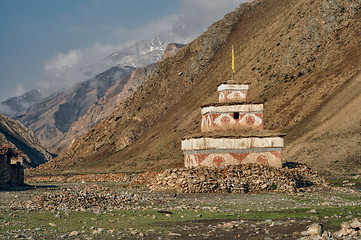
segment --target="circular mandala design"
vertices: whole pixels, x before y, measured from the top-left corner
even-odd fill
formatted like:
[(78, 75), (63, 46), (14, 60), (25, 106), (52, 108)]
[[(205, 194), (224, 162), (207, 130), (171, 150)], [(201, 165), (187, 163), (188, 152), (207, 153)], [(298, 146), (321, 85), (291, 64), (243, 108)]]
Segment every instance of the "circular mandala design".
[(266, 165), (268, 165), (268, 160), (266, 156), (265, 155), (261, 155), (259, 156), (258, 156), (256, 161), (261, 164)]
[(246, 119), (246, 123), (249, 125), (253, 125), (255, 122), (255, 118), (252, 116), (247, 116)]
[(233, 95), (235, 99), (236, 97), (236, 99), (241, 97), (240, 93), (239, 92), (235, 92)]
[(224, 162), (224, 158), (219, 156), (218, 156), (214, 158), (213, 159), (214, 166), (215, 164), (217, 167), (221, 166)]
[(220, 121), (222, 125), (226, 125), (230, 124), (230, 118), (226, 116), (223, 116)]

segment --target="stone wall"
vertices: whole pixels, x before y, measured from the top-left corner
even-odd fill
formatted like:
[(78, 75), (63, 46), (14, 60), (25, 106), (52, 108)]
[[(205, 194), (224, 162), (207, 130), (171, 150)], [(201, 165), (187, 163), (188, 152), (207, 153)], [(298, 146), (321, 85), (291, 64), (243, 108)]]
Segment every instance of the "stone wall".
[(7, 154), (2, 154), (4, 153), (0, 152), (0, 188), (4, 187), (9, 185), (11, 181), (11, 167), (10, 160), (8, 160)]
[(15, 149), (3, 147), (1, 148), (0, 149), (0, 188), (5, 188), (24, 185), (24, 169), (23, 165), (19, 162), (17, 162), (13, 164), (11, 162), (13, 157), (18, 157), (18, 154)]
[(19, 186), (24, 185), (24, 169), (23, 165), (22, 165), (18, 162), (15, 164), (11, 164), (11, 185)]

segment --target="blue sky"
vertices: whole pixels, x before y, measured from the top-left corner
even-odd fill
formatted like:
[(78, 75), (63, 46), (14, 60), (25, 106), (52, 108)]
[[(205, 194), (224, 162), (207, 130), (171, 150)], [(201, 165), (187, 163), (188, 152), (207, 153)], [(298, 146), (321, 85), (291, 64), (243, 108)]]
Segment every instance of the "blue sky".
[(54, 58), (67, 58), (72, 51), (88, 52), (88, 56), (95, 60), (103, 58), (114, 51), (128, 41), (145, 39), (149, 37), (152, 31), (167, 31), (183, 25), (189, 30), (189, 34), (199, 34), (203, 31), (212, 23), (222, 18), (224, 14), (232, 10), (242, 2), (237, 0), (130, 0), (0, 0), (0, 90), (0, 101), (12, 96), (18, 95), (28, 90), (40, 87), (48, 80), (49, 76), (45, 69)]

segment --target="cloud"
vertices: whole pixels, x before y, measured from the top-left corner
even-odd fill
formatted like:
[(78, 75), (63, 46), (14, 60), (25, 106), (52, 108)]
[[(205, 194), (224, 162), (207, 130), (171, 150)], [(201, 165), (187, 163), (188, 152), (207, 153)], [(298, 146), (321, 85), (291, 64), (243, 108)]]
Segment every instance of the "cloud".
[[(99, 60), (112, 53), (130, 45), (137, 41), (152, 38), (164, 32), (170, 32), (174, 33), (174, 40), (180, 43), (185, 43), (190, 41), (205, 31), (212, 23), (221, 19), (227, 13), (231, 11), (240, 4), (240, 0), (182, 0), (180, 7), (180, 14), (174, 15), (164, 16), (147, 24), (139, 26), (133, 29), (128, 29), (119, 27), (103, 26), (92, 26), (98, 29), (109, 31), (113, 36), (114, 42), (110, 44), (102, 44), (97, 42), (87, 48), (69, 50), (67, 53), (57, 53), (51, 58), (44, 63), (45, 80), (40, 83), (40, 87), (49, 91), (69, 87), (75, 83), (86, 80), (98, 73), (105, 70), (110, 66), (100, 64)], [(70, 31), (87, 31), (92, 28), (82, 27), (84, 28), (73, 27)]]
[(59, 89), (67, 88), (76, 83), (84, 81), (88, 79), (97, 73), (105, 70), (109, 66), (93, 65), (105, 56), (113, 52), (118, 48), (111, 44), (101, 44), (97, 42), (95, 44), (89, 47), (81, 49), (74, 49), (70, 50), (66, 53), (57, 53), (50, 59), (45, 62), (43, 67), (45, 76), (43, 81), (40, 82), (40, 87), (50, 92)]
[(19, 96), (25, 93), (26, 91), (24, 85), (22, 83), (18, 83), (17, 82), (16, 87), (14, 91), (14, 95), (16, 96)]
[[(27, 92), (25, 86), (21, 83), (17, 83), (15, 88), (11, 90), (8, 90), (10, 98), (6, 97), (0, 100), (5, 100), (4, 102), (0, 103), (0, 113), (10, 116), (20, 112), (21, 111), (25, 109), (26, 109), (34, 104), (44, 97), (43, 92), (39, 89)], [(18, 97), (21, 96), (20, 98)], [(14, 98), (17, 97), (19, 98)]]
[(82, 58), (82, 54), (80, 50), (70, 50), (69, 52), (65, 54), (62, 53), (58, 53), (48, 61), (44, 64), (44, 69), (47, 71), (51, 71), (55, 72), (55, 75), (58, 76), (60, 75), (57, 73), (61, 73), (77, 65), (81, 59)]
[(140, 26), (134, 29), (118, 28), (113, 28), (113, 34), (124, 40), (140, 40), (153, 37), (163, 32), (173, 32), (178, 37), (179, 41), (185, 41), (193, 39), (202, 33), (214, 22), (222, 19), (225, 14), (235, 9), (242, 2), (246, 2), (246, 0), (241, 1), (237, 0), (183, 0), (180, 5), (181, 9), (180, 13), (176, 15), (164, 16), (147, 24)]
[(16, 112), (12, 110), (10, 106), (2, 104), (1, 102), (0, 104), (0, 113), (5, 115), (10, 116), (16, 113)]
[(222, 19), (225, 14), (233, 10), (238, 7), (241, 2), (245, 2), (247, 1), (231, 0), (221, 0), (223, 1), (215, 0), (183, 0), (181, 5), (182, 13), (179, 17), (178, 21), (173, 27), (173, 32), (179, 35), (186, 35), (190, 36), (199, 35), (208, 27), (214, 22)]
[[(15, 96), (19, 96), (25, 93), (27, 90), (26, 86), (23, 85), (23, 83), (16, 83), (16, 84), (15, 88), (9, 88), (4, 91), (1, 92), (0, 101), (5, 101), (5, 100)], [(5, 110), (4, 111), (2, 110), (1, 109), (5, 109), (4, 105), (3, 107), (0, 108), (0, 113), (1, 112), (5, 112)]]
[(159, 19), (156, 20), (146, 24), (133, 29), (119, 28), (117, 28), (113, 29), (113, 34), (125, 41), (137, 41), (151, 38), (156, 36), (160, 34), (160, 33), (169, 32), (171, 31), (174, 25), (176, 25), (179, 20), (180, 15), (172, 15), (168, 16), (164, 16)]

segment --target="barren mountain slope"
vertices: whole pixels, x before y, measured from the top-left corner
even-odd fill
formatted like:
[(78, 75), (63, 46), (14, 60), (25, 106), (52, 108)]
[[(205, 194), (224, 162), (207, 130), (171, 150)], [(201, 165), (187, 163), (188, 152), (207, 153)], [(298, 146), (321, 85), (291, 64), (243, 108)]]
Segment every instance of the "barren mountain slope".
[(153, 72), (156, 64), (151, 64), (143, 68), (138, 68), (134, 70), (130, 73), (124, 76), (119, 80), (111, 87), (107, 90), (104, 96), (92, 104), (89, 108), (87, 112), (71, 124), (69, 131), (62, 135), (62, 136), (58, 141), (53, 143), (52, 149), (56, 152), (60, 152), (70, 146), (71, 143), (78, 137), (85, 133), (102, 120), (107, 117), (116, 109), (120, 107), (122, 101), (123, 101), (132, 94), (136, 91), (136, 90)]
[[(25, 110), (31, 106), (42, 101), (44, 101), (44, 97), (43, 94), (40, 89), (33, 89), (19, 96), (13, 97), (6, 100), (1, 103), (0, 104), (1, 109), (3, 114), (12, 115), (13, 115)], [(9, 111), (4, 111), (6, 109)]]
[(284, 161), (307, 162), (312, 167), (326, 174), (351, 174), (360, 172), (361, 147), (360, 140), (360, 78), (358, 74), (361, 68), (361, 22), (360, 11), (361, 1), (357, 0), (342, 1), (289, 0), (263, 0), (243, 4), (233, 12), (226, 15), (224, 19), (214, 24), (200, 37), (182, 49), (174, 56), (159, 63), (153, 76), (133, 95), (125, 102), (124, 106), (80, 138), (66, 151), (56, 159), (40, 167), (36, 172), (42, 174), (50, 173), (111, 172), (157, 170), (183, 165), (182, 153), (180, 149), (180, 141), (183, 136), (200, 131), (200, 106), (207, 102), (216, 101), (216, 89), (218, 84), (231, 78), (231, 47), (234, 46), (236, 57), (236, 80), (250, 82), (250, 100), (265, 101), (265, 128), (287, 132)]
[(4, 145), (15, 148), (23, 152), (26, 156), (27, 163), (24, 162), (24, 164), (29, 167), (35, 167), (48, 161), (53, 158), (52, 157), (49, 152), (42, 146), (38, 140), (30, 130), (25, 127), (21, 124), (12, 119), (0, 114), (0, 147), (4, 146)]
[[(54, 153), (58, 154), (69, 146), (75, 139), (83, 134), (102, 120), (110, 115), (115, 109), (119, 108), (120, 103), (134, 92), (153, 72), (155, 67), (154, 63), (147, 66), (136, 68), (118, 65), (111, 68), (99, 74), (93, 78), (55, 95), (31, 107), (22, 113), (14, 117), (32, 130), (44, 145)], [(171, 43), (167, 47), (157, 46), (154, 51), (161, 52), (156, 54), (151, 51), (148, 59), (143, 54), (141, 62), (145, 63), (153, 60), (152, 56), (156, 58), (154, 61), (174, 55), (184, 45)], [(130, 49), (127, 57), (125, 51), (115, 52), (123, 57), (119, 61), (128, 59), (134, 61), (133, 64), (139, 60), (138, 57), (134, 57), (134, 49)], [(143, 48), (152, 48), (152, 43), (148, 46), (145, 41)], [(136, 52), (142, 52), (140, 47)], [(160, 45), (165, 44), (160, 42), (156, 41)]]
[(86, 113), (92, 105), (105, 95), (106, 91), (119, 79), (130, 72), (134, 68), (118, 66), (120, 67), (113, 67), (106, 71), (98, 75), (94, 78), (76, 85), (75, 86), (31, 107), (24, 112), (17, 115), (13, 118), (20, 122), (33, 131), (43, 145), (55, 153), (57, 154), (55, 146), (57, 146), (60, 140), (64, 138), (66, 134), (70, 129), (73, 122), (75, 122)]
[(360, 173), (361, 167), (361, 77), (361, 71), (354, 77), (349, 79), (339, 91), (329, 97), (315, 112), (308, 117), (302, 120), (298, 127), (289, 131), (289, 136), (295, 138), (289, 141), (286, 149), (287, 159), (298, 159), (302, 155), (302, 161), (317, 168), (321, 171), (327, 170), (332, 175)]

